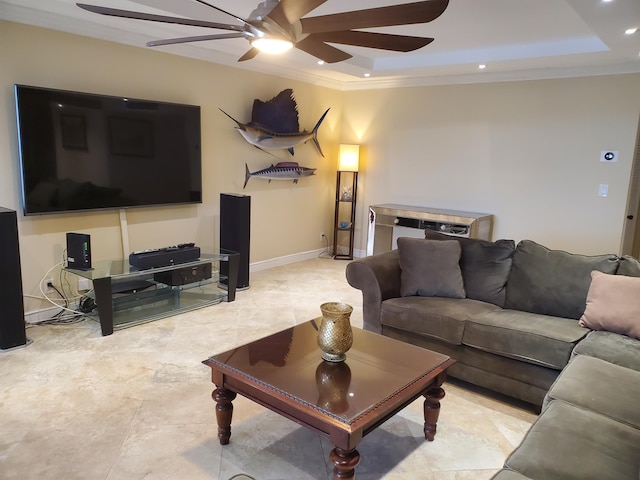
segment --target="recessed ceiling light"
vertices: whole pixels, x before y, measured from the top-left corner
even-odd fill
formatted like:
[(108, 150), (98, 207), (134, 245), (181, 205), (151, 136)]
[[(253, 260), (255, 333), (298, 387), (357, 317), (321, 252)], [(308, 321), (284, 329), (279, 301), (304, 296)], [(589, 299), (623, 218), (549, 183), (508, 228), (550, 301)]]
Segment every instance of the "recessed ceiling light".
[(615, 0), (602, 0), (603, 3), (608, 3), (613, 1)]
[(365, 73), (364, 76), (365, 77), (367, 78), (370, 77), (370, 73)]
[(630, 28), (626, 30), (625, 29), (625, 34), (630, 35), (636, 33), (638, 30), (638, 28), (636, 27), (632, 28)]
[(318, 60), (317, 63), (319, 65), (323, 65), (326, 63), (322, 60)]
[(485, 64), (479, 64), (478, 67), (480, 69), (484, 69), (488, 66)]

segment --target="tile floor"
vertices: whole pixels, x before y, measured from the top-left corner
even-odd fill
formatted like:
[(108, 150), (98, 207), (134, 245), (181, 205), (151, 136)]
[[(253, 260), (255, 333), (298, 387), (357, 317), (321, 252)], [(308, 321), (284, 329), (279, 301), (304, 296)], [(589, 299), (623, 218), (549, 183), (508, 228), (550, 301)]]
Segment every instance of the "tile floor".
[[(362, 326), (361, 294), (346, 283), (344, 272), (347, 262), (328, 259), (315, 259), (252, 273), (250, 289), (238, 293), (236, 300), (115, 332), (112, 336), (102, 337), (97, 322), (89, 320), (70, 326), (31, 326), (26, 333), (33, 342), (28, 347), (0, 353), (0, 479), (104, 480), (227, 480), (243, 472), (259, 480), (330, 480), (332, 467), (328, 459), (331, 444), (325, 439), (240, 397), (235, 401), (232, 442), (224, 447), (218, 445), (209, 369), (200, 363), (208, 356), (320, 315), (318, 306), (323, 302), (338, 300), (354, 305), (353, 326)], [(479, 480), (491, 478), (523, 436), (536, 416), (530, 411), (447, 383), (435, 442), (425, 442), (422, 435), (422, 400), (415, 402), (364, 439), (358, 448), (362, 458), (356, 474), (359, 480), (398, 479)]]

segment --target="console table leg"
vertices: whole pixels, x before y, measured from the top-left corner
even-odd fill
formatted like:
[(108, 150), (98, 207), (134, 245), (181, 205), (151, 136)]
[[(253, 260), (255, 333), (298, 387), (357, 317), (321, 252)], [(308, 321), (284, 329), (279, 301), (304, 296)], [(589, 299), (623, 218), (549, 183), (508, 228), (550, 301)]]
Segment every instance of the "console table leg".
[(212, 397), (216, 403), (216, 416), (218, 427), (218, 437), (221, 445), (225, 445), (229, 443), (231, 432), (231, 425), (233, 410), (232, 401), (236, 398), (237, 394), (236, 393), (224, 388), (218, 388), (212, 392)]
[(360, 456), (356, 449), (349, 450), (345, 450), (335, 447), (330, 454), (330, 458), (334, 464), (334, 471), (333, 478), (334, 480), (349, 479), (355, 479), (355, 467), (359, 464)]
[(439, 387), (428, 390), (425, 395), (424, 410), (424, 417), (425, 421), (424, 426), (424, 432), (426, 440), (433, 441), (436, 434), (438, 417), (440, 412), (440, 400), (444, 399), (445, 393), (441, 387)]

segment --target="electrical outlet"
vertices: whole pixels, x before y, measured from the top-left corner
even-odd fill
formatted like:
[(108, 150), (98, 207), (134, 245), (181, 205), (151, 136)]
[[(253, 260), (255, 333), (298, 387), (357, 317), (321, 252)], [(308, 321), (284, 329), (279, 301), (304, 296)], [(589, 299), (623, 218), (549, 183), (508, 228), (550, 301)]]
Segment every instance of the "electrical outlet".
[(323, 232), (321, 232), (320, 236), (320, 240), (322, 243), (325, 239), (325, 233)]
[(50, 278), (45, 281), (46, 288), (47, 286), (47, 291), (49, 291), (53, 290), (54, 280), (53, 278)]

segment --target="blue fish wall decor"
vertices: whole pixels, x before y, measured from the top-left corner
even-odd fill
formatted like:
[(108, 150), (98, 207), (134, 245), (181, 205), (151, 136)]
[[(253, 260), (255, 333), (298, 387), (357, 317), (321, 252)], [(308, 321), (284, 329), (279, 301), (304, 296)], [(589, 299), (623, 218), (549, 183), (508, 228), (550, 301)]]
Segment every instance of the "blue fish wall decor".
[(294, 156), (294, 147), (311, 139), (320, 154), (324, 157), (323, 153), (317, 138), (318, 130), (329, 110), (325, 111), (311, 131), (299, 131), (298, 110), (292, 89), (285, 89), (272, 99), (265, 102), (258, 99), (254, 99), (251, 122), (247, 123), (241, 123), (223, 110), (219, 110), (236, 123), (236, 128), (247, 142), (262, 150), (267, 149), (285, 149)]

